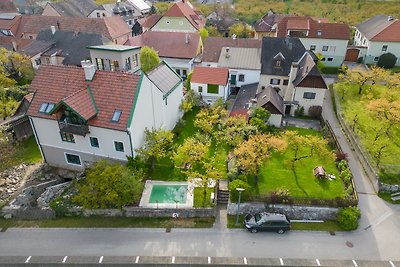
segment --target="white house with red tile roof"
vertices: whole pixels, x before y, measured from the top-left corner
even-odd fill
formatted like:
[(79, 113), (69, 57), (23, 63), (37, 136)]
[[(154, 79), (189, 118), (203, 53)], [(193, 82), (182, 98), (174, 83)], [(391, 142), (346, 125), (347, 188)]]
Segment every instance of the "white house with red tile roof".
[(358, 56), (362, 57), (365, 64), (376, 64), (382, 54), (391, 53), (397, 57), (396, 65), (400, 66), (400, 20), (386, 15), (380, 14), (365, 21), (357, 25), (354, 40), (354, 46), (365, 47), (367, 50)]
[(321, 61), (328, 67), (339, 67), (344, 61), (350, 36), (350, 30), (347, 24), (339, 23), (327, 23), (323, 20), (316, 20), (310, 17), (288, 16), (281, 19), (276, 26), (276, 37), (298, 37), (306, 49), (314, 52), (314, 53), (322, 55)]
[(228, 82), (229, 74), (229, 68), (210, 67), (206, 67), (196, 66), (193, 71), (191, 79), (191, 89), (195, 92), (199, 94), (205, 102), (209, 104), (213, 104), (218, 98), (227, 99), (229, 95), (229, 80)]
[(151, 31), (156, 31), (179, 32), (194, 32), (199, 31), (200, 28), (205, 27), (206, 20), (203, 16), (200, 11), (196, 10), (190, 2), (186, 0), (182, 0), (174, 3), (167, 11), (155, 24), (151, 29)]
[(72, 169), (82, 169), (93, 161), (100, 159), (106, 159), (126, 162), (128, 156), (135, 156), (135, 150), (141, 147), (143, 142), (145, 129), (160, 128), (172, 130), (181, 115), (179, 108), (183, 95), (182, 79), (164, 62), (147, 74), (140, 72), (134, 74), (125, 72), (97, 70), (90, 62), (82, 62), (83, 68), (62, 66), (44, 65), (40, 67), (31, 85), (30, 89), (35, 92), (28, 113), (34, 134), (45, 162), (55, 166)]

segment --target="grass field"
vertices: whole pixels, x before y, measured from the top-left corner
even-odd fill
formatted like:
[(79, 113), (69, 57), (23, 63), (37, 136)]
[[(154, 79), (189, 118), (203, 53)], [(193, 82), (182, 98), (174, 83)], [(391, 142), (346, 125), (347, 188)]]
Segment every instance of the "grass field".
[[(364, 149), (369, 153), (372, 166), (376, 166), (378, 161), (378, 150), (381, 146), (385, 146), (380, 155), (379, 162), (379, 167), (388, 167), (392, 169), (396, 172), (400, 172), (400, 124), (392, 125), (392, 131), (389, 135), (383, 134), (375, 141), (377, 134), (382, 129), (387, 129), (390, 123), (371, 114), (368, 110), (368, 105), (371, 101), (382, 97), (389, 94), (388, 90), (385, 86), (376, 85), (369, 88), (369, 86), (365, 87), (361, 96), (358, 93), (358, 85), (350, 85), (336, 84), (335, 89), (339, 97), (342, 112), (346, 123), (351, 130), (354, 127), (356, 135), (358, 136)], [(400, 92), (397, 90), (391, 90), (392, 98), (400, 97)], [(386, 181), (392, 183), (400, 183), (400, 175), (397, 175), (397, 178)], [(391, 175), (386, 178), (393, 178)], [(383, 177), (383, 182), (385, 182), (385, 177)]]
[[(295, 163), (295, 169), (292, 171), (291, 164), (291, 160), (293, 157), (293, 152), (288, 150), (281, 154), (274, 153), (270, 159), (261, 167), (258, 179), (258, 184), (257, 188), (254, 188), (256, 194), (265, 195), (283, 187), (289, 190), (291, 196), (322, 198), (329, 199), (342, 196), (344, 188), (342, 182), (338, 176), (338, 171), (335, 162), (332, 160), (322, 160), (315, 157), (303, 159)], [(313, 174), (313, 169), (317, 166), (323, 166), (327, 173), (335, 175), (338, 179), (334, 180), (330, 180), (326, 179), (322, 180), (316, 178)], [(291, 128), (287, 128), (290, 130), (296, 130), (302, 135), (311, 135), (322, 136), (320, 132), (311, 129)], [(252, 178), (248, 181), (252, 182)]]
[(31, 164), (36, 163), (41, 161), (42, 159), (38, 146), (34, 137), (32, 136), (27, 139), (12, 145), (8, 145), (10, 146), (4, 149), (7, 151), (0, 156), (0, 160), (3, 164), (0, 164), (0, 172), (17, 165), (24, 163)]

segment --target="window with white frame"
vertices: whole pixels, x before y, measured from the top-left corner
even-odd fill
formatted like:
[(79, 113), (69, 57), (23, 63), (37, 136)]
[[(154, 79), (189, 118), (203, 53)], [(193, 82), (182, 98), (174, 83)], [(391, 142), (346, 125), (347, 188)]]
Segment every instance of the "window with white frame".
[(68, 164), (79, 165), (81, 165), (81, 160), (79, 155), (72, 154), (66, 153), (65, 154), (66, 160)]
[(374, 57), (374, 61), (377, 62), (379, 59), (379, 57)]
[(332, 62), (333, 60), (333, 58), (332, 57), (328, 57), (327, 60), (328, 62)]
[(382, 48), (382, 52), (386, 52), (388, 47), (387, 45), (383, 45)]
[(271, 79), (270, 82), (270, 84), (275, 85), (279, 85), (280, 83), (280, 79)]
[(316, 45), (311, 45), (310, 47), (310, 51), (315, 51), (316, 49)]
[(198, 86), (198, 92), (201, 93), (203, 92), (203, 87), (202, 86)]
[(331, 52), (335, 52), (336, 48), (336, 46), (329, 46), (329, 51)]
[(90, 143), (92, 147), (99, 148), (99, 142), (97, 137), (90, 137)]
[(322, 51), (328, 51), (329, 46), (323, 46), (322, 49)]
[(316, 93), (312, 92), (304, 92), (303, 97), (305, 99), (315, 99)]
[(123, 142), (118, 141), (114, 141), (115, 150), (119, 152), (124, 152), (124, 146)]
[(238, 78), (239, 82), (244, 82), (245, 80), (245, 75), (243, 74), (239, 74)]
[(74, 135), (70, 133), (61, 132), (60, 134), (61, 136), (62, 141), (64, 142), (75, 143)]

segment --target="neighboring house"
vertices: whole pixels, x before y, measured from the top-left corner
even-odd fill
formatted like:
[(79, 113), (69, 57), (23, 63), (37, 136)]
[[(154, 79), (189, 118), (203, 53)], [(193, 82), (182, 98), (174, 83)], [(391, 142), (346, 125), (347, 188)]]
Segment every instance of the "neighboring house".
[(57, 16), (78, 17), (87, 17), (93, 10), (97, 8), (97, 6), (94, 0), (65, 0), (57, 2), (48, 2), (44, 8), (42, 15), (45, 16)]
[(39, 42), (31, 44), (31, 47), (27, 47), (31, 55), (33, 53), (29, 50), (32, 46), (44, 48), (46, 43), (51, 45), (45, 50), (41, 52), (39, 63), (36, 59), (36, 65), (41, 63), (55, 65), (69, 65), (80, 66), (82, 60), (90, 59), (90, 55), (89, 50), (85, 47), (93, 45), (101, 45), (110, 43), (112, 42), (99, 34), (93, 33), (76, 33), (69, 31), (57, 31), (54, 26), (51, 30), (44, 30), (39, 33), (35, 42)]
[(142, 15), (142, 17), (149, 15), (149, 14), (151, 11), (152, 4), (151, 1), (135, 0), (127, 0), (127, 2), (131, 4), (138, 12), (138, 13)]
[(20, 140), (24, 138), (28, 137), (32, 135), (32, 128), (28, 118), (27, 114), (26, 114), (31, 103), (33, 95), (33, 92), (24, 96), (17, 109), (14, 115), (2, 122), (0, 125), (4, 126), (7, 134), (11, 135), (12, 139), (16, 140)]
[(288, 36), (293, 37), (298, 37), (306, 49), (312, 51), (316, 54), (320, 54), (322, 57), (321, 61), (328, 67), (339, 67), (344, 61), (348, 44), (350, 37), (350, 30), (347, 24), (339, 23), (330, 23), (322, 22), (325, 20), (315, 20), (310, 17), (301, 17), (298, 16), (294, 17), (285, 17), (280, 20), (276, 27), (276, 37), (284, 37)]
[(200, 55), (203, 50), (203, 46), (199, 32), (186, 33), (182, 32), (169, 32), (147, 31), (141, 35), (130, 38), (126, 44), (134, 46), (147, 46), (156, 50), (160, 58), (168, 63), (182, 78), (186, 78), (193, 67), (195, 59)]
[(51, 29), (53, 25), (56, 30), (79, 32), (100, 34), (117, 44), (124, 44), (131, 35), (131, 30), (127, 24), (118, 16), (101, 18), (100, 19), (88, 18), (80, 18), (49, 16), (22, 16), (20, 24), (17, 31), (16, 36), (29, 39), (36, 39), (39, 32), (45, 29)]
[(3, 0), (1, 1), (0, 2), (0, 14), (5, 13), (18, 13), (18, 11), (12, 0)]
[(50, 1), (48, 0), (13, 0), (13, 2), (19, 13), (25, 15), (38, 15), (42, 14), (44, 6)]
[(106, 71), (96, 70), (90, 62), (82, 62), (83, 68), (62, 66), (43, 65), (39, 69), (30, 87), (35, 93), (28, 114), (33, 128), (34, 134), (45, 162), (53, 166), (81, 170), (96, 160), (103, 159), (126, 162), (128, 156), (135, 156), (135, 150), (142, 146), (145, 135), (145, 129), (161, 128), (172, 130), (176, 122), (180, 119), (181, 115), (179, 108), (183, 95), (182, 81), (178, 75), (163, 62), (147, 75), (143, 73), (136, 74), (114, 71)]
[(270, 86), (283, 98), (284, 108), (284, 114), (293, 116), (296, 109), (304, 107), (304, 114), (308, 115), (310, 106), (322, 106), (327, 87), (322, 77), (317, 68), (315, 63), (317, 59), (313, 53), (306, 50), (299, 39), (290, 37), (279, 38), (263, 37), (261, 63), (262, 64), (260, 81), (256, 95), (259, 95)]
[(145, 32), (152, 28), (161, 18), (163, 16), (160, 14), (152, 14), (148, 16), (141, 19), (137, 20), (134, 26), (133, 27), (133, 35), (135, 36)]
[(229, 89), (229, 83), (228, 79), (229, 75), (229, 69), (225, 68), (213, 67), (206, 67), (196, 66), (193, 71), (190, 83), (191, 85), (191, 89), (202, 97), (203, 100), (208, 104), (213, 104), (218, 98), (222, 98), (225, 102), (230, 94)]
[(253, 38), (257, 39), (262, 40), (263, 37), (267, 36), (272, 37), (276, 37), (276, 33), (277, 25), (282, 19), (286, 17), (292, 16), (294, 15), (284, 14), (278, 14), (271, 9), (260, 19), (260, 20), (256, 22), (254, 26), (255, 32), (255, 37)]
[(230, 85), (234, 88), (238, 88), (244, 85), (258, 82), (260, 78), (261, 64), (261, 48), (253, 48), (231, 47), (223, 47), (221, 51), (220, 56), (218, 62), (218, 67), (222, 67), (229, 68), (230, 76)]
[(196, 10), (189, 1), (185, 0), (180, 0), (182, 1), (175, 2), (168, 10), (156, 23), (151, 29), (151, 31), (156, 31), (179, 32), (198, 32), (200, 28), (205, 27), (206, 21), (200, 11)]
[(17, 32), (20, 25), (21, 20), (21, 16), (16, 14), (0, 14), (0, 37), (3, 36), (13, 36), (18, 37)]
[(210, 66), (217, 67), (223, 47), (238, 48), (261, 48), (261, 40), (250, 39), (244, 38), (235, 38), (213, 37), (208, 37), (204, 44), (204, 50), (201, 59), (201, 66)]
[(140, 47), (136, 46), (118, 45), (100, 45), (96, 46), (89, 46), (87, 47), (90, 52), (91, 63), (95, 64), (97, 70), (123, 71), (126, 72), (136, 72), (140, 67)]
[(207, 25), (209, 25), (213, 26), (217, 28), (218, 32), (222, 34), (222, 36), (227, 37), (229, 36), (229, 30), (231, 26), (238, 22), (238, 20), (231, 15), (233, 13), (228, 9), (227, 11), (224, 6), (222, 6), (218, 8), (213, 12), (211, 14), (207, 16)]
[(24, 40), (30, 42), (26, 46), (22, 46), (16, 50), (18, 52), (25, 55), (26, 56), (31, 60), (31, 63), (34, 69), (38, 69), (42, 62), (42, 58), (41, 57), (43, 53), (49, 50), (53, 47), (54, 43), (52, 42), (41, 41), (30, 39), (22, 39), (20, 40)]
[(364, 52), (360, 49), (362, 52), (357, 56), (362, 58), (363, 63), (368, 64), (376, 64), (382, 54), (391, 53), (397, 57), (396, 65), (400, 66), (400, 20), (392, 17), (381, 14), (371, 18), (357, 25), (354, 39), (354, 45), (357, 46), (366, 48)]
[(19, 52), (32, 43), (34, 40), (25, 39), (21, 38), (12, 37), (4, 36), (0, 36), (0, 47), (12, 51)]

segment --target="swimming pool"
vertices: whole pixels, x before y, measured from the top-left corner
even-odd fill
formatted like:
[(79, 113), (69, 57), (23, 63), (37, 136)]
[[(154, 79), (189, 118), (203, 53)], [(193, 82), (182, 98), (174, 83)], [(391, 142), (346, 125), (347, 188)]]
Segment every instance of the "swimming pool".
[(187, 185), (153, 185), (152, 190), (150, 196), (149, 203), (178, 203), (182, 204), (186, 203), (187, 193)]

